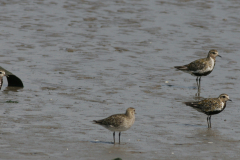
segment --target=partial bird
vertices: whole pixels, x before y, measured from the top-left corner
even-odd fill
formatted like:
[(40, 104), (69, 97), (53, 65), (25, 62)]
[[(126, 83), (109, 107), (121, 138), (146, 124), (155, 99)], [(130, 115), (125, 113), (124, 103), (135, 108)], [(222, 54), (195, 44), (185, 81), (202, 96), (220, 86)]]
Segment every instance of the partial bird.
[(0, 89), (1, 89), (3, 82), (3, 77), (6, 76), (5, 71), (1, 70), (0, 71)]

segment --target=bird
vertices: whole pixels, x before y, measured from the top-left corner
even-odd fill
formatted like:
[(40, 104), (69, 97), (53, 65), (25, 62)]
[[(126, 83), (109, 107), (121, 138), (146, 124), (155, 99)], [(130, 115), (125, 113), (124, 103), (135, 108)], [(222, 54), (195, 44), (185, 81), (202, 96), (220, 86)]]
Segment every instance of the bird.
[(207, 118), (208, 128), (211, 128), (211, 116), (219, 113), (223, 111), (226, 107), (226, 102), (228, 101), (232, 101), (227, 94), (223, 93), (224, 94), (220, 94), (218, 98), (207, 98), (200, 101), (194, 102), (184, 102), (186, 105), (192, 107), (198, 111), (203, 113), (207, 115)]
[(0, 71), (0, 89), (1, 89), (3, 82), (3, 77), (6, 76), (5, 71), (1, 70)]
[(174, 68), (175, 68), (182, 71), (189, 73), (192, 75), (197, 77), (196, 80), (198, 86), (200, 87), (200, 83), (201, 79), (202, 76), (206, 76), (210, 74), (213, 70), (216, 62), (216, 56), (221, 57), (218, 53), (218, 51), (214, 49), (213, 49), (208, 52), (208, 56), (205, 58), (199, 59), (192, 62), (186, 65), (180, 66), (174, 66)]
[(135, 109), (131, 107), (126, 110), (125, 114), (118, 114), (112, 115), (107, 118), (99, 120), (93, 120), (94, 123), (102, 126), (107, 129), (111, 131), (113, 131), (113, 135), (114, 145), (115, 143), (115, 132), (118, 131), (119, 131), (119, 143), (120, 145), (120, 140), (121, 132), (124, 131), (128, 130), (134, 123), (135, 121)]

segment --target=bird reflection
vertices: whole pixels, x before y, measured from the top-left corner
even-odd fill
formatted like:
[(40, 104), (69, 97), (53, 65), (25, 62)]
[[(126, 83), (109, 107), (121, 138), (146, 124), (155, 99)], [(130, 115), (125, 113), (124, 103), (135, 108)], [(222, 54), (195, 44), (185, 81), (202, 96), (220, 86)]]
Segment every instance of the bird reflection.
[(8, 86), (4, 88), (3, 91), (4, 94), (8, 93), (9, 91), (13, 92), (17, 92), (22, 89), (24, 88), (22, 87), (12, 87)]

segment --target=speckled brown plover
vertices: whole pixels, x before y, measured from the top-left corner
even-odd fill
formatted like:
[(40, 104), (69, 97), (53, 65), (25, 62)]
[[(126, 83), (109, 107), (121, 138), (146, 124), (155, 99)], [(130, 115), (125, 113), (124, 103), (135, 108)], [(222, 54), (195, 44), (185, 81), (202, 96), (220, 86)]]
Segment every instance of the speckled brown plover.
[(94, 120), (93, 122), (102, 126), (111, 131), (113, 131), (113, 135), (114, 145), (115, 143), (115, 131), (119, 131), (119, 143), (120, 145), (120, 140), (121, 132), (124, 131), (128, 130), (134, 123), (135, 121), (135, 109), (131, 107), (127, 109), (125, 114), (118, 114), (112, 115), (107, 118), (100, 120)]
[(227, 100), (228, 101), (232, 101), (227, 94), (222, 94), (217, 98), (207, 98), (203, 100), (195, 102), (185, 102), (186, 105), (192, 107), (198, 111), (206, 114), (207, 116), (208, 129), (209, 128), (211, 128), (211, 115), (217, 114), (221, 112), (225, 109)]
[(208, 52), (208, 54), (207, 58), (204, 58), (196, 60), (186, 65), (180, 66), (175, 66), (176, 69), (189, 73), (194, 76), (196, 76), (197, 85), (200, 86), (201, 75), (202, 76), (206, 76), (210, 74), (213, 70), (216, 62), (216, 58), (217, 56), (221, 57), (218, 53), (218, 51), (213, 49)]

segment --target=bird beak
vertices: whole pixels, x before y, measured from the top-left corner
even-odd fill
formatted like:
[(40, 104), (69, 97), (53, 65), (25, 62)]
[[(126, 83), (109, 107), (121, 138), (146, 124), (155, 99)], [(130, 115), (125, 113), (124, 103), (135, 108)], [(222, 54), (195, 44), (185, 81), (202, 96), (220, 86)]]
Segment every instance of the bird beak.
[(219, 55), (217, 56), (222, 58), (222, 56)]
[(228, 101), (232, 101), (230, 98)]

